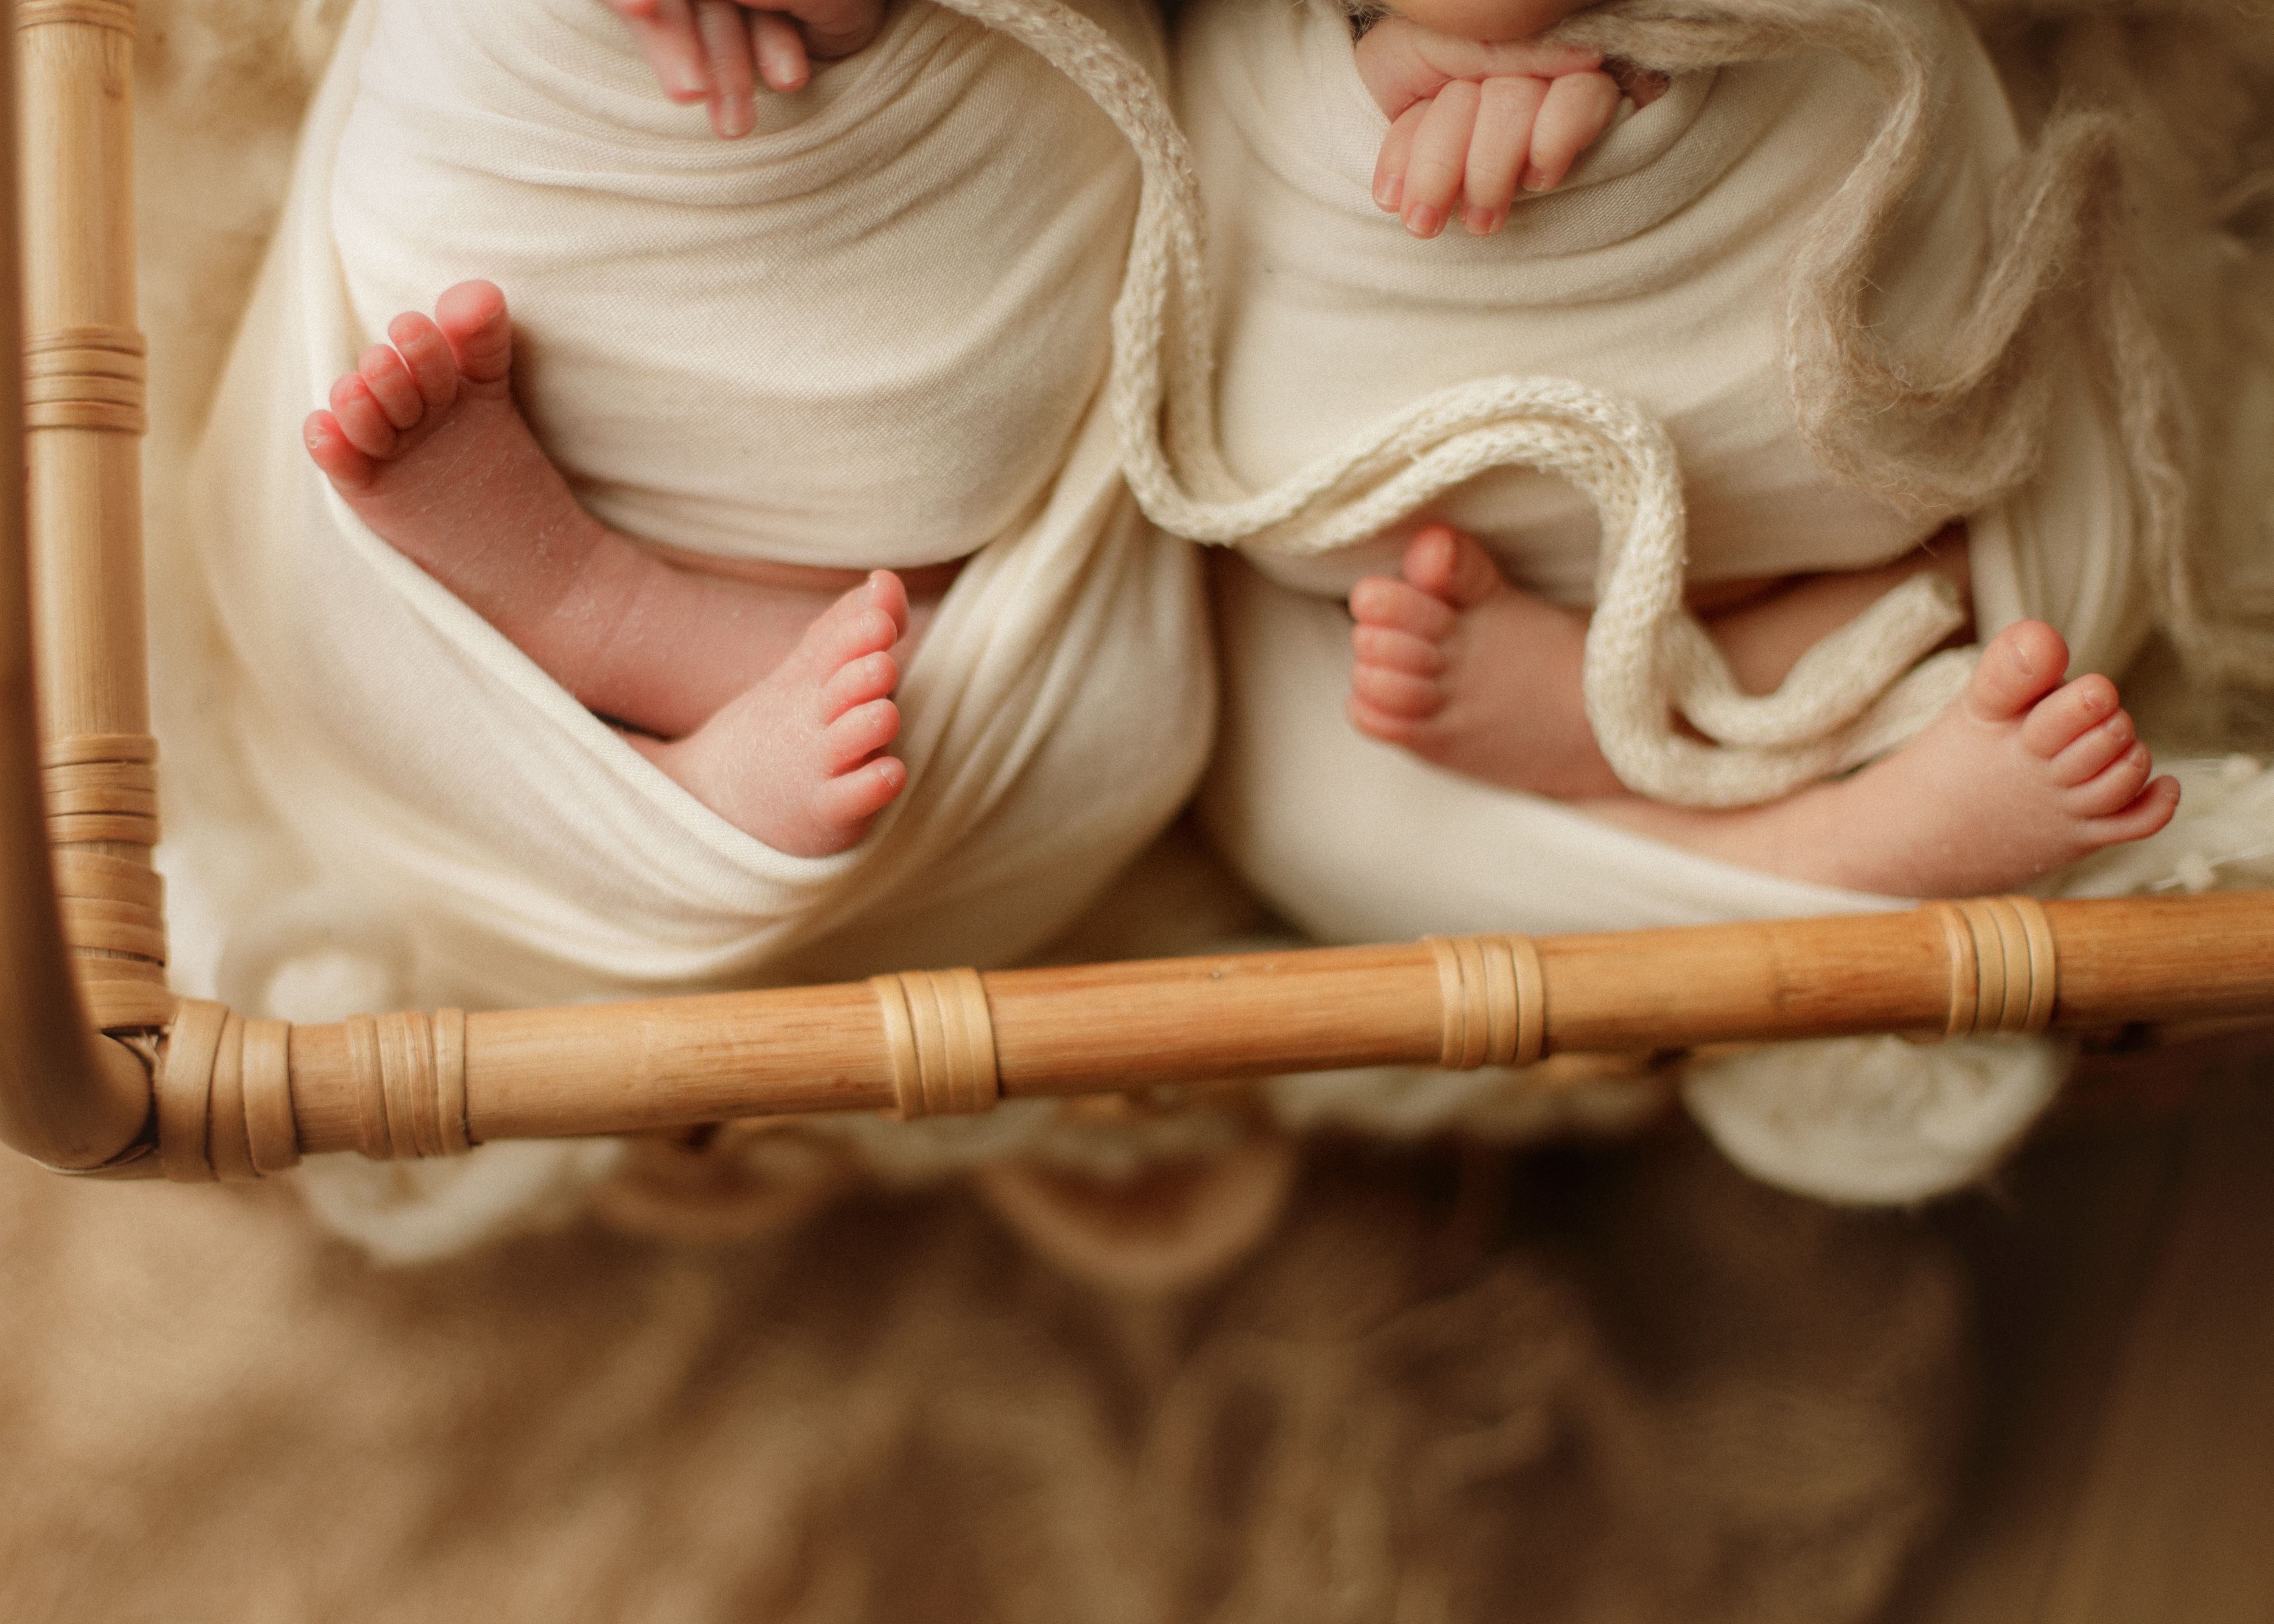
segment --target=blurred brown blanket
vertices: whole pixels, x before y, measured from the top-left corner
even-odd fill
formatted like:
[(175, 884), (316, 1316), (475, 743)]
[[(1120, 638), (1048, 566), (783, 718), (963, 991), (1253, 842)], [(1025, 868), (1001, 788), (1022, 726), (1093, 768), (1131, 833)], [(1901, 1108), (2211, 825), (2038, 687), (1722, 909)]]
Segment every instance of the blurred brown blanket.
[(590, 1223), (417, 1269), (382, 1271), (269, 1192), (74, 1184), (0, 1161), (0, 1618), (8, 1624), (420, 1620), (1043, 1621), (1236, 1620), (1844, 1620), (1870, 1616), (1940, 1508), (1965, 1416), (1961, 1296), (1950, 1259), (1905, 1219), (1841, 1214), (1754, 1186), (1689, 1138), (1518, 1160), (1315, 1150), (1277, 1240), (1220, 1285), (1163, 1300), (1108, 1298), (1026, 1255), (962, 1196), (840, 1201), (784, 1239), (698, 1248), (631, 1239)]

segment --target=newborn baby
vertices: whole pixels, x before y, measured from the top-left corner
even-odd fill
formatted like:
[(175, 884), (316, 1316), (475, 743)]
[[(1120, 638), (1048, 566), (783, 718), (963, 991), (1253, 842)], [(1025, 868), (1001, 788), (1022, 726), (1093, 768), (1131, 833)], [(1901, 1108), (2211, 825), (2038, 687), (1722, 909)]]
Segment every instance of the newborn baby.
[[(1383, 543), (1322, 560), (1249, 553), (1267, 575), (1299, 591), (1347, 593), (1355, 627), (1348, 714), (1361, 731), (1484, 782), (1566, 801), (1633, 831), (1755, 869), (1856, 891), (1923, 897), (2003, 889), (2164, 825), (2176, 804), (2105, 675), (2064, 680), (2072, 652), (2050, 620), (2085, 642), (2090, 666), (2128, 656), (2140, 634), (2130, 558), (2136, 506), (2110, 471), (2107, 392), (2077, 377), (2046, 460), (2101, 500), (2097, 537), (2062, 538), (2064, 565), (2015, 564), (2014, 530), (2042, 520), (2007, 503), (1979, 525), (1854, 487), (1811, 459), (1781, 375), (1781, 279), (1801, 224), (1832, 199), (1872, 136), (1872, 87), (1851, 64), (1794, 53), (1659, 84), (1627, 71), (1624, 117), (1556, 192), (1562, 164), (1613, 122), (1620, 94), (1592, 62), (1525, 53), (1527, 38), (1580, 8), (1573, 0), (1415, 0), (1357, 39), (1338, 11), (1218, 0), (1194, 17), (1184, 45), (1183, 96), (1216, 240), (1223, 432), (1228, 463), (1251, 486), (1267, 486), (1431, 388), (1497, 373), (1565, 375), (1635, 401), (1665, 425), (1683, 458), (1690, 517), (1689, 598), (1748, 692), (1773, 690), (1805, 651), (1895, 586), (1922, 574), (1942, 577), (1990, 638), (1959, 700), (1906, 745), (1861, 771), (1751, 808), (1676, 807), (1629, 793), (1599, 751), (1581, 702), (1581, 659), (1596, 561), (1593, 515), (1568, 485), (1515, 471), (1469, 483)], [(1935, 156), (1875, 290), (1874, 333), (1901, 353), (1929, 349), (1972, 303), (1996, 174), (2018, 149), (1980, 46), (1945, 6), (1899, 8), (1934, 47), (1942, 108)], [(1371, 157), (1371, 203), (1404, 219), (1368, 224), (1354, 187)], [(1457, 215), (1470, 234), (1419, 244)]]
[[(1182, 803), (1207, 753), (1213, 677), (1192, 553), (1148, 528), (1121, 481), (1103, 389), (1139, 179), (1126, 139), (1080, 86), (1016, 39), (922, 0), (892, 6), (872, 43), (747, 105), (691, 85), (715, 117), (659, 93), (653, 54), (599, 0), (380, 0), (358, 8), (308, 125), (289, 205), (201, 448), (192, 531), (226, 658), (206, 714), (245, 768), (245, 798), (291, 834), (260, 881), (294, 921), (322, 911), (291, 896), (344, 892), (410, 980), (390, 999), (480, 1006), (870, 974), (914, 963), (1004, 963), (1060, 930)], [(1095, 0), (1082, 14), (1148, 73), (1160, 59), (1156, 21), (1133, 0)], [(245, 978), (296, 944), (282, 925), (246, 929)]]
[[(851, 846), (907, 781), (903, 763), (882, 752), (898, 732), (896, 657), (987, 526), (1028, 505), (1103, 365), (1100, 296), (1112, 287), (1111, 259), (1102, 254), (1050, 312), (1013, 312), (955, 336), (958, 382), (912, 423), (877, 411), (877, 432), (919, 430), (953, 442), (966, 405), (1015, 421), (1024, 462), (954, 470), (927, 501), (902, 470), (874, 493), (904, 522), (892, 537), (819, 447), (798, 447), (806, 402), (832, 394), (848, 420), (870, 406), (857, 379), (863, 350), (904, 342), (901, 334), (863, 331), (855, 311), (809, 328), (806, 356), (708, 403), (699, 380), (647, 435), (676, 420), (719, 445), (721, 485), (761, 443), (772, 466), (731, 563), (707, 554), (723, 514), (673, 506), (659, 529), (697, 545), (622, 534), (588, 514), (541, 448), (513, 397), (511, 326), (503, 293), (489, 282), (463, 282), (443, 293), (433, 316), (401, 315), (305, 427), (311, 455), (363, 521), (447, 586), (706, 806), (779, 852), (821, 857)], [(779, 16), (704, 0), (699, 11), (632, 20), (664, 86), (703, 94), (721, 137), (748, 135), (763, 112), (809, 148), (799, 119), (750, 99), (752, 73), (787, 94), (806, 83), (802, 37)], [(335, 207), (368, 220), (403, 203), (402, 121), (441, 89), (405, 80), (389, 95), (368, 95), (347, 134)], [(798, 500), (850, 506), (891, 562), (923, 553), (915, 616), (901, 577), (835, 565), (843, 549), (803, 512), (779, 536), (769, 522)], [(621, 303), (611, 327), (628, 332), (659, 317), (637, 283), (569, 257), (518, 278), (582, 312), (599, 297)], [(727, 209), (797, 171), (778, 140), (688, 186), (676, 207)], [(839, 243), (810, 243), (779, 280), (817, 283), (863, 250), (850, 229)], [(469, 50), (544, 48), (526, 27), (505, 30), (478, 13), (457, 24)], [(1004, 368), (1001, 326), (1041, 326), (1060, 342), (1029, 347), (1015, 386)], [(926, 168), (981, 168), (965, 134), (942, 123), (915, 147), (952, 149)], [(564, 452), (636, 477), (621, 446), (572, 445)], [(609, 135), (553, 108), (553, 139), (605, 142)], [(764, 321), (767, 276), (752, 242), (748, 320)], [(1099, 221), (1127, 199), (1110, 182), (1078, 199)], [(408, 0), (381, 19), (379, 48), (419, 9)], [(1110, 132), (1094, 132), (1086, 161), (1112, 170)], [(559, 363), (523, 388), (556, 394), (567, 385)], [(576, 387), (608, 389), (598, 353)], [(1088, 333), (1071, 330), (1082, 291), (1092, 295)], [(606, 350), (585, 335), (554, 338), (555, 348)], [(1005, 238), (1013, 267), (1048, 253), (1041, 253)], [(1015, 186), (1020, 158), (1005, 154), (997, 188)], [(910, 296), (894, 317), (921, 323), (924, 301)], [(471, 259), (486, 224), (469, 219), (463, 233)], [(543, 157), (540, 141), (497, 176)], [(501, 243), (495, 267), (528, 251)], [(614, 500), (636, 513), (644, 498), (625, 493)], [(1061, 155), (1085, 162), (1078, 137)]]

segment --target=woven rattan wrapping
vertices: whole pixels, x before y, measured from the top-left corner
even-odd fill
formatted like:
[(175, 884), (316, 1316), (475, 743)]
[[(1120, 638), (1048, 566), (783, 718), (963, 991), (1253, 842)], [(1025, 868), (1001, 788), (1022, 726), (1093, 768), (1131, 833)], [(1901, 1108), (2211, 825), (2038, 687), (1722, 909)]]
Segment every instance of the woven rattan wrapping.
[(135, 31), (135, 11), (131, 0), (19, 0), (16, 9), (17, 26), (22, 31), (46, 25), (75, 24), (102, 27), (132, 36)]
[(982, 981), (975, 970), (959, 969), (944, 972), (915, 972), (872, 978), (870, 983), (877, 994), (893, 1079), (897, 1115), (905, 1119), (925, 1116), (979, 1113), (993, 1109), (1000, 1093), (991, 1015)]
[(1984, 1033), (2031, 1034), (2044, 1031), (2051, 1021), (2059, 983), (2054, 939), (2042, 906), (2033, 898), (2016, 896), (1931, 903), (1941, 920), (1951, 965), (1951, 1009), (1946, 1032), (1954, 1037)]
[[(27, 429), (88, 428), (139, 434), (147, 432), (147, 347), (141, 335), (128, 327), (75, 327), (50, 330), (32, 336), (25, 352), (25, 423)], [(45, 20), (91, 22), (102, 19), (92, 16), (50, 17)], [(42, 9), (41, 0), (32, 0), (24, 11), (36, 13)], [(132, 33), (132, 9), (126, 11), (124, 31)], [(87, 8), (89, 11), (107, 11), (109, 8), (98, 5)]]
[(177, 1182), (249, 1182), (296, 1166), (300, 1158), (293, 1120), (288, 1066), (289, 1026), (282, 1021), (249, 1021), (216, 1002), (182, 999), (174, 1015), (156, 1075), (159, 1154), (165, 1177)]
[(344, 1023), (354, 1073), (361, 1154), (374, 1159), (407, 1159), (455, 1154), (471, 1148), (466, 1114), (464, 1014), (448, 1008), (431, 1016), (420, 1011), (353, 1017)]
[(61, 919), (91, 1017), (100, 1029), (119, 1031), (161, 1026), (173, 1020), (176, 1000), (165, 989), (166, 939), (162, 880), (142, 857), (85, 848), (94, 845), (154, 846), (159, 835), (155, 740), (146, 734), (78, 734), (46, 741), (41, 748), (42, 784)]
[(1517, 935), (1452, 937), (1430, 936), (1425, 939), (1434, 953), (1443, 1004), (1441, 1066), (1469, 1071), (1485, 1065), (1525, 1065), (1540, 1059), (1545, 1045), (1545, 988), (1537, 948), (1529, 936)]

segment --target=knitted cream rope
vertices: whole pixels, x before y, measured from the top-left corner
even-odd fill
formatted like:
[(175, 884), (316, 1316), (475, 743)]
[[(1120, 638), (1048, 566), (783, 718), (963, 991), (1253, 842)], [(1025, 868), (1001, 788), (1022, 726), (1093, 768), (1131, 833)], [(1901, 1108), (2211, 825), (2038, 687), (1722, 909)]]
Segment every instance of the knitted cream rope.
[[(1566, 477), (1597, 506), (1603, 539), (1583, 679), (1587, 713), (1613, 769), (1637, 792), (1675, 803), (1722, 807), (1768, 800), (1901, 743), (1950, 700), (1965, 677), (1967, 653), (1916, 663), (1964, 619), (1945, 586), (1924, 575), (1886, 598), (1799, 666), (1773, 695), (1745, 696), (1682, 599), (1685, 530), (1675, 455), (1661, 430), (1627, 403), (1564, 380), (1489, 379), (1427, 395), (1358, 440), (1260, 493), (1246, 493), (1222, 461), (1213, 422), (1211, 332), (1198, 192), (1184, 141), (1151, 78), (1095, 24), (1051, 0), (945, 0), (956, 10), (1028, 45), (1084, 90), (1129, 140), (1141, 165), (1141, 192), (1123, 288), (1114, 310), (1111, 391), (1132, 492), (1155, 523), (1191, 539), (1313, 554), (1368, 538), (1483, 470), (1518, 465)], [(1876, 386), (1861, 421), (1886, 421), (1926, 443), (1911, 457), (1844, 432), (1838, 391), (1796, 377), (1805, 435), (1828, 464), (1872, 487), (1927, 504), (1987, 501), (2026, 476), (2036, 462), (2044, 413), (2037, 369), (2011, 362), (2066, 270), (2071, 240), (2046, 222), (2082, 215), (2074, 197), (2092, 167), (2049, 140), (1971, 325), (1957, 372), (1924, 386), (1876, 352), (1860, 321), (1864, 274), (1899, 200), (1922, 169), (1931, 99), (1924, 47), (1870, 0), (1728, 0), (1717, 11), (1665, 0), (1626, 0), (1566, 27), (1650, 65), (1684, 68), (1819, 48), (1853, 56), (1880, 80), (1891, 109), (1796, 266), (1787, 332), (1788, 355)], [(2137, 379), (2125, 403), (2128, 444), (2160, 452), (2171, 438), (2169, 400)], [(2136, 338), (2142, 322), (2125, 279), (2112, 276), (2103, 319), (2120, 335)], [(2156, 504), (2159, 550), (2175, 556), (2176, 500)], [(1992, 420), (1955, 479), (1927, 477)], [(1718, 744), (1703, 745), (1675, 732), (1677, 711)]]

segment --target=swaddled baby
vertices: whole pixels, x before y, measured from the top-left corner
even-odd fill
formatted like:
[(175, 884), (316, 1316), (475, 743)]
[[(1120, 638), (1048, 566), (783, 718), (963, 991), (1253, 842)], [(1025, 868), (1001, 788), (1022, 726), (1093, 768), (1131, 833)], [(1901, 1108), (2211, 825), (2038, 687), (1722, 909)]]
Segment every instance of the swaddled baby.
[[(358, 11), (310, 123), (290, 203), (202, 454), (200, 543), (241, 688), (224, 703), (262, 800), (302, 836), (320, 873), (408, 924), (425, 999), (517, 1000), (1013, 957), (1060, 927), (1163, 823), (1188, 791), (1207, 748), (1212, 682), (1192, 559), (1145, 527), (1121, 484), (1101, 389), (1138, 184), (1127, 143), (1084, 92), (1023, 44), (925, 0), (893, 7), (866, 48), (719, 119), (720, 128), (664, 94), (633, 31), (599, 0), (372, 0)], [(1140, 64), (1159, 60), (1155, 23), (1138, 4), (1101, 0), (1086, 13)], [(293, 425), (328, 386), (333, 404), (295, 437)]]
[[(1248, 549), (1269, 581), (1232, 588), (1234, 665), (1261, 671), (1302, 614), (1279, 593), (1347, 599), (1358, 622), (1347, 709), (1359, 730), (1483, 782), (1569, 801), (1610, 823), (1752, 869), (1856, 892), (1935, 896), (2006, 888), (2165, 823), (2175, 803), (2105, 676), (2064, 677), (2120, 665), (2145, 632), (2141, 494), (2125, 473), (2113, 387), (2081, 342), (1999, 357), (1999, 367), (2042, 373), (2014, 412), (2046, 411), (2040, 453), (1982, 506), (1934, 500), (1835, 472), (1805, 432), (1792, 394), (1789, 278), (1811, 222), (1849, 199), (1886, 117), (1886, 92), (1856, 60), (1792, 46), (1680, 76), (1610, 117), (1618, 94), (1581, 62), (1495, 66), (1478, 41), (1516, 41), (1580, 9), (1570, 0), (1418, 0), (1359, 39), (1340, 7), (1214, 0), (1193, 14), (1181, 46), (1180, 95), (1209, 214), (1220, 365), (1216, 401), (1227, 465), (1250, 488), (1270, 488), (1434, 390), (1500, 374), (1564, 377), (1632, 401), (1663, 425), (1683, 463), (1689, 598), (1746, 691), (1769, 693), (1818, 640), (1907, 580), (1939, 575), (1959, 605), (1934, 635), (1981, 627), (1988, 643), (1956, 701), (1901, 747), (1859, 771), (1751, 804), (1670, 805), (1630, 793), (1600, 752), (1579, 700), (1586, 610), (1600, 585), (1596, 511), (1577, 487), (1544, 473), (1505, 471), (1469, 481), (1381, 542), (1314, 559)], [(1995, 192), (2022, 152), (1988, 60), (1949, 5), (1909, 0), (1885, 9), (1927, 58), (1931, 150), (1856, 295), (1860, 336), (1927, 377), (1990, 281)], [(1234, 745), (1219, 820), (1259, 879), (1305, 868)], [(1269, 733), (1300, 730), (1284, 715), (1240, 728), (1278, 773), (1319, 778)], [(1524, 138), (1562, 110), (1549, 166), (1525, 162)], [(1610, 129), (1554, 192), (1562, 158), (1608, 124)], [(1468, 228), (1429, 241), (1451, 215)]]
[[(712, 128), (740, 144), (707, 147), (644, 82), (629, 38), (590, 2), (545, 9), (388, 0), (382, 7), (332, 187), (350, 299), (372, 327), (448, 265), (508, 280), (531, 340), (516, 380), (505, 294), (489, 280), (451, 287), (435, 314), (400, 316), (306, 426), (310, 451), (362, 520), (434, 575), (706, 805), (779, 852), (820, 857), (850, 846), (907, 779), (884, 748), (898, 732), (896, 648), (912, 631), (907, 581), (882, 568), (864, 583), (845, 560), (912, 571), (920, 624), (962, 560), (1034, 507), (1100, 378), (1132, 184), (1119, 139), (1075, 90), (1015, 47), (949, 13), (913, 8), (868, 57), (784, 95), (713, 101)], [(964, 98), (978, 60), (1009, 56), (1039, 81), (1038, 106)], [(559, 229), (588, 207), (648, 216), (613, 253), (585, 255)], [(890, 100), (853, 115), (841, 78), (892, 76)], [(713, 2), (707, 9), (739, 28), (743, 12)]]

